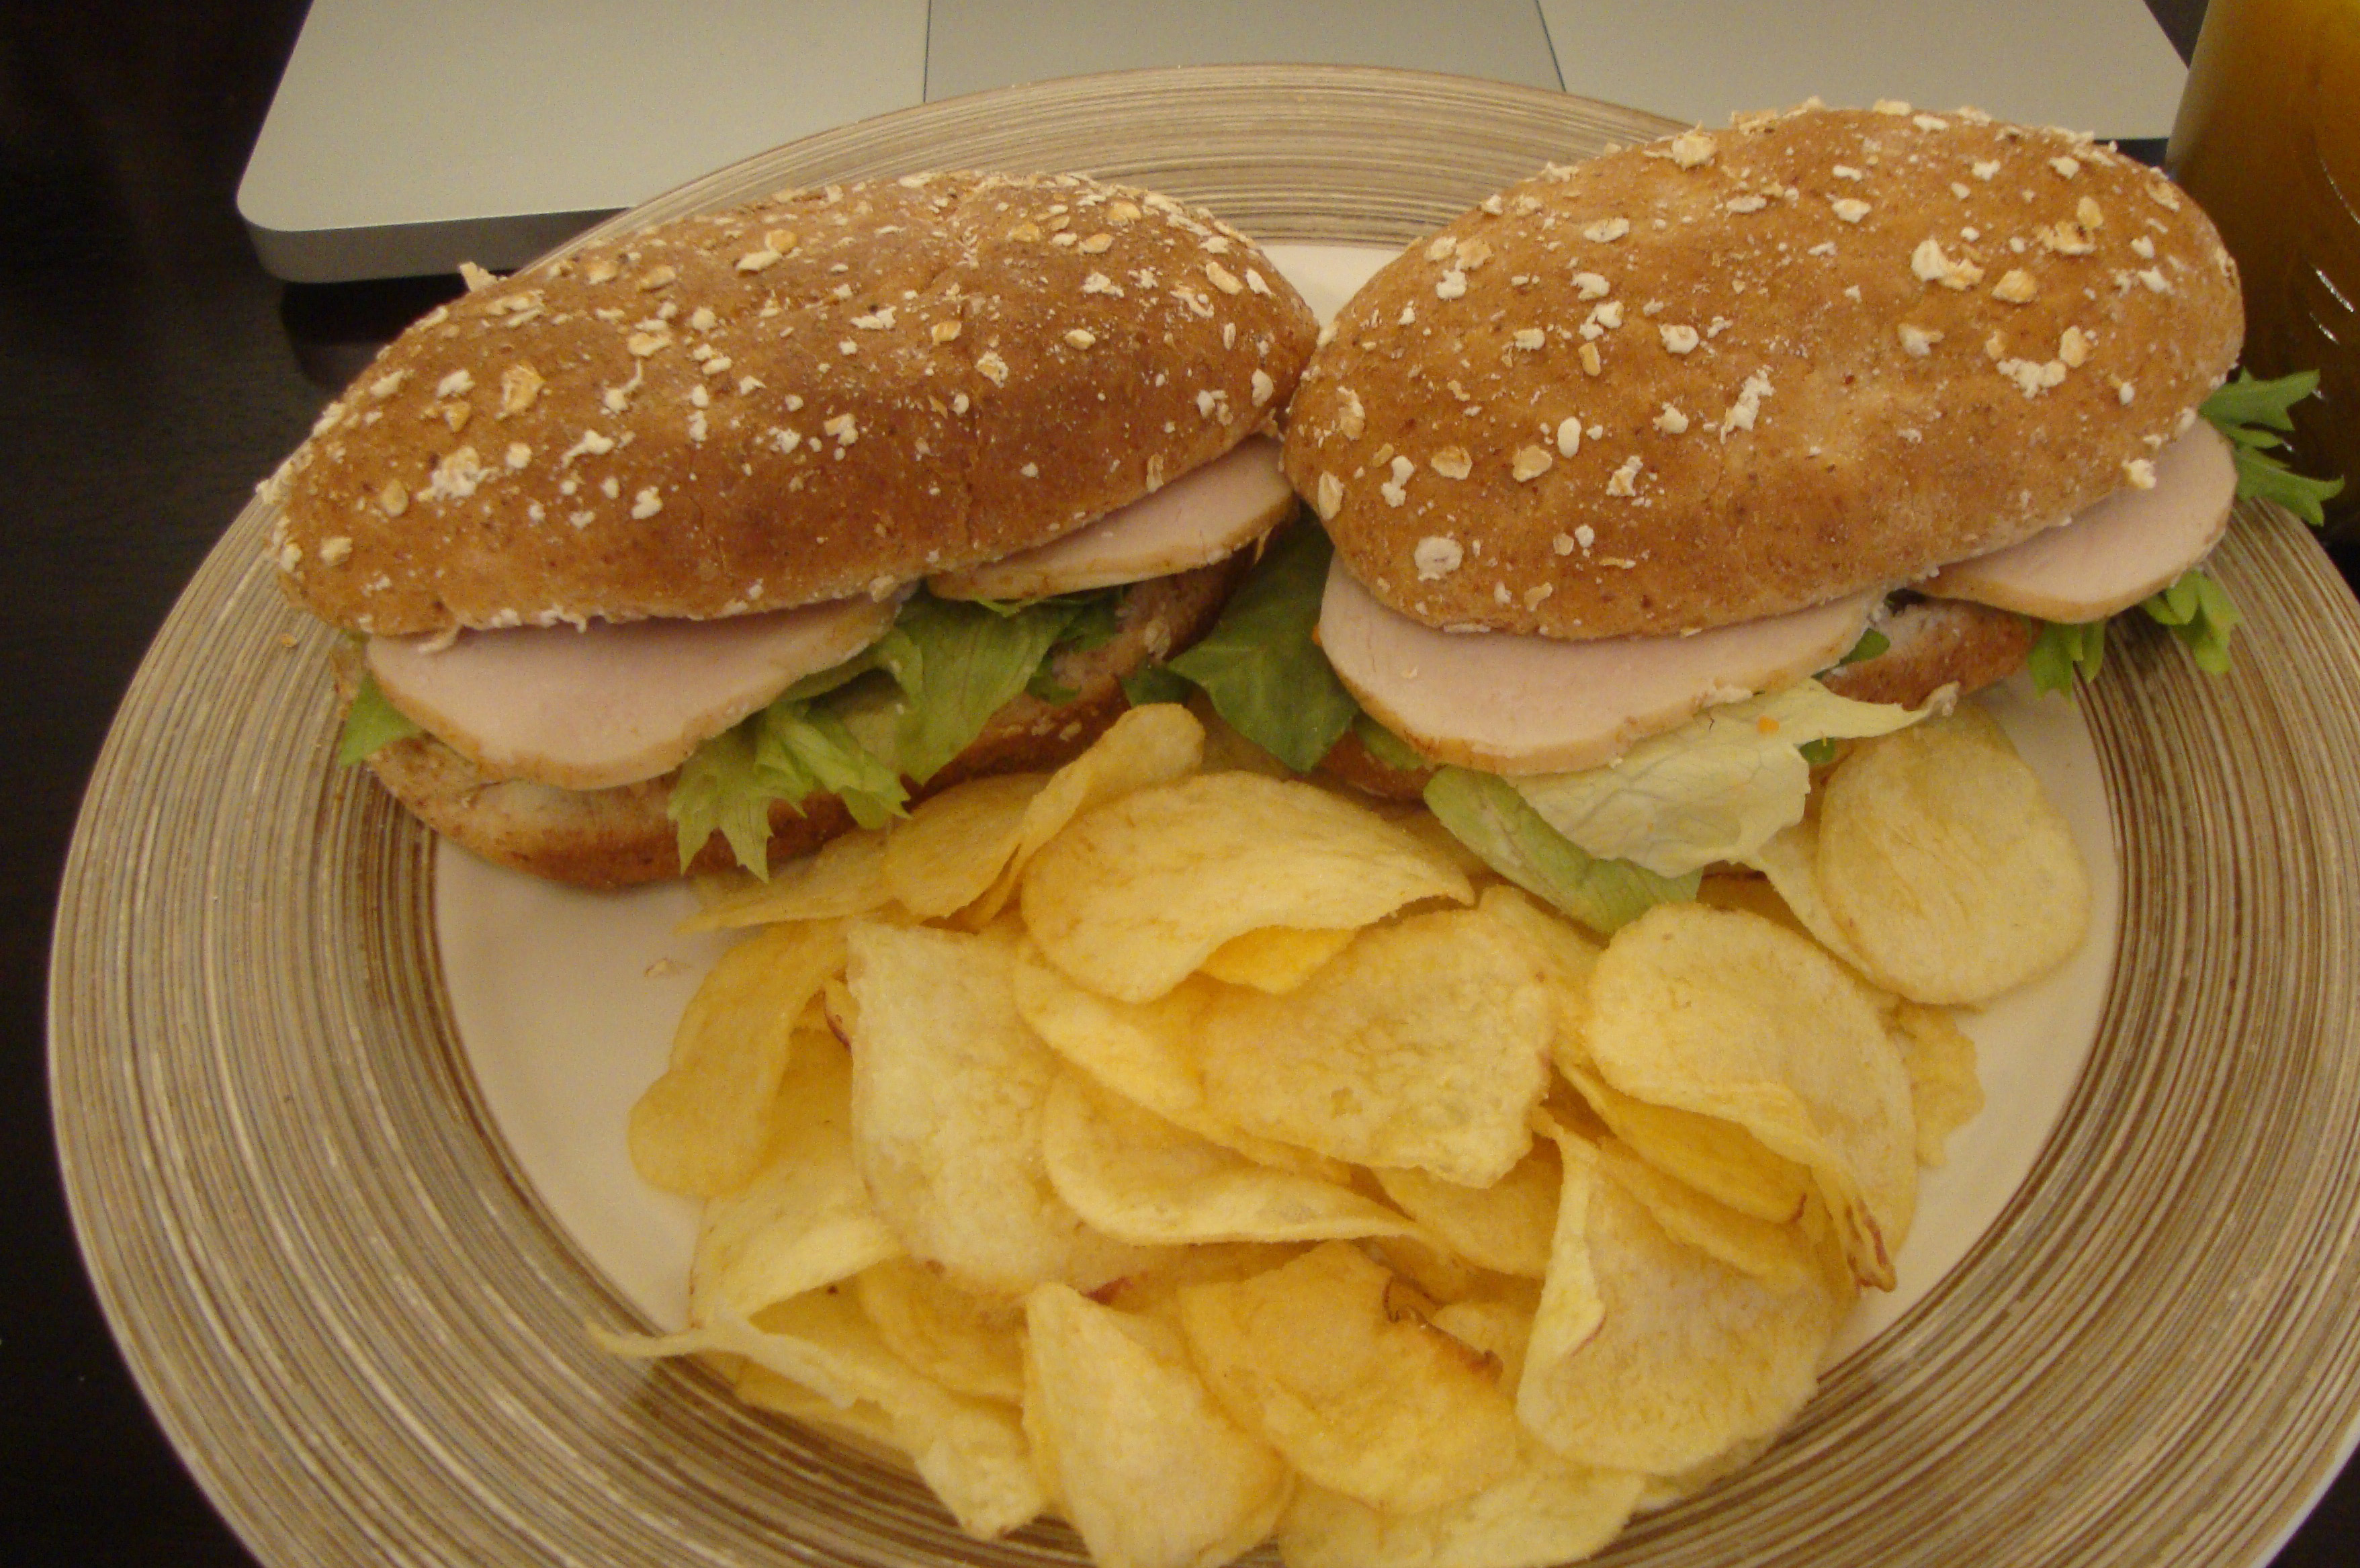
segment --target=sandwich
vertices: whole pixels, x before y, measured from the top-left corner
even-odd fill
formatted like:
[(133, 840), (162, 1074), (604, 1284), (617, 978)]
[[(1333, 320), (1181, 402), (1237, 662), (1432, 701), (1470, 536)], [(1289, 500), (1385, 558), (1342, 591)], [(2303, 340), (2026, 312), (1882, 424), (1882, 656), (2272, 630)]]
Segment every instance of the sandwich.
[(1552, 169), (1499, 192), (1388, 264), (1339, 313), (1306, 370), (1290, 412), (1285, 468), (1334, 543), (1314, 635), (1351, 705), (1325, 765), (1380, 793), (1417, 794), (1489, 861), (1603, 929), (1693, 887), (1703, 867), (1743, 859), (1803, 813), (1811, 766), (1842, 740), (1887, 731), (2020, 667), (2054, 637), (2139, 604), (2191, 603), (2181, 624), (2212, 639), (2202, 604), (2226, 604), (2197, 568), (2226, 526), (2247, 451), (2198, 411), (2223, 385), (2243, 337), (2236, 270), (2206, 217), (2164, 177), (2083, 137), (1888, 104), (1853, 112), (1808, 105)]
[(336, 661), (348, 711), (343, 746), (434, 829), (498, 862), (571, 883), (606, 887), (740, 864), (757, 872), (965, 777), (1052, 767), (1085, 747), (1124, 707), (1123, 679), (1184, 648), (1210, 624), (1264, 534), (1295, 510), (1271, 433), (1313, 344), (1312, 313), (1251, 241), (1215, 217), (1157, 194), (1072, 178), (949, 172), (802, 190), (585, 247), (504, 280), (471, 271), (471, 292), (415, 323), (330, 408), (264, 490), (280, 508), (268, 549), (294, 601), (348, 636)]

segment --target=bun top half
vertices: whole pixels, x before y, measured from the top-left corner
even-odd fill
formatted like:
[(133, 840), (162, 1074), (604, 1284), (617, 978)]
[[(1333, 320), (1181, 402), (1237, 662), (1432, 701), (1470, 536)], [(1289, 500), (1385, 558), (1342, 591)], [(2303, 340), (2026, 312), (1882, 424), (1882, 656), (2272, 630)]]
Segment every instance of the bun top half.
[(481, 286), (412, 326), (333, 404), (267, 488), (285, 509), (269, 545), (286, 589), (330, 623), (377, 635), (656, 617), (711, 619), (873, 592), (1042, 543), (1211, 459), (1265, 424), (1289, 399), (1317, 329), (1310, 311), (1252, 243), (1215, 217), (1154, 193), (1071, 178), (946, 172), (792, 192), (731, 211), (672, 221)]
[(1380, 600), (1427, 624), (1577, 638), (1669, 634), (1782, 613), (1881, 585), (1898, 585), (2039, 532), (2125, 485), (2152, 479), (2145, 466), (2234, 363), (2244, 332), (2236, 272), (2208, 219), (2160, 174), (2074, 134), (1885, 106), (1755, 115), (1543, 173), (1498, 193), (1388, 265), (1348, 306), (1307, 368), (1289, 415), (1287, 474), (1327, 524), (1341, 561)]

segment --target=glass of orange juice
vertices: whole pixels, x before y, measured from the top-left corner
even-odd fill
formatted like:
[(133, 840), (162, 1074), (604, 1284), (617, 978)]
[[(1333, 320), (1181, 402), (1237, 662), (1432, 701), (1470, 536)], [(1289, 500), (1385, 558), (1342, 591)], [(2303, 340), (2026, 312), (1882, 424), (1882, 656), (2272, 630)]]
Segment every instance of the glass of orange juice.
[(2241, 270), (2247, 324), (2245, 362), (2260, 378), (2314, 368), (2321, 373), (2318, 395), (2297, 405), (2289, 457), (2294, 468), (2317, 477), (2346, 476), (2353, 481), (2326, 507), (2331, 539), (2360, 538), (2360, 0), (2210, 0), (2167, 153), (2167, 167), (2213, 218)]

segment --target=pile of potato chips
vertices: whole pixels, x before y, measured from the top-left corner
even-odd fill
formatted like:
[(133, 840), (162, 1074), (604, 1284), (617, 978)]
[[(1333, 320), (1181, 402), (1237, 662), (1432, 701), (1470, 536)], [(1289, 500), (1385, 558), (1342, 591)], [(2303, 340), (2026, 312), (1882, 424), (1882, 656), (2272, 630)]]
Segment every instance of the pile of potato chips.
[(1983, 999), (2053, 966), (2080, 941), (2089, 893), (2063, 824), (1994, 725), (1970, 710), (1857, 747), (1826, 779), (1813, 817), (1765, 848), (1760, 875), (1709, 878), (1700, 903), (1658, 906), (1602, 945), (1468, 857), (1426, 816), (1207, 758), (1206, 726), (1180, 706), (1137, 708), (1059, 773), (975, 782), (711, 903), (698, 925), (762, 927), (716, 966), (681, 1022), (670, 1069), (634, 1110), (629, 1150), (650, 1183), (705, 1200), (685, 1333), (604, 1340), (626, 1354), (707, 1356), (748, 1399), (903, 1453), (968, 1532), (989, 1538), (1047, 1512), (1066, 1519), (1106, 1568), (1210, 1568), (1273, 1538), (1295, 1568), (1525, 1568), (1594, 1552), (1625, 1524), (1756, 1455), (1809, 1397), (1825, 1351), (1860, 1287), (1890, 1287), (1919, 1169), (1980, 1107), (1972, 1046), (1941, 1006)]

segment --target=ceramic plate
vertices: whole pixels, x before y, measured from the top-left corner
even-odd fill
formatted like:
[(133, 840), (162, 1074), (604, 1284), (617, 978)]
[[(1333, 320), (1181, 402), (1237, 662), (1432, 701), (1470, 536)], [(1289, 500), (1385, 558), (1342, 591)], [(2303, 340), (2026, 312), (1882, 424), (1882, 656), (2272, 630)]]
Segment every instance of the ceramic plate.
[[(364, 777), (333, 767), (324, 630), (286, 607), (259, 555), (269, 516), (257, 503), (206, 562), (143, 663), (95, 773), (64, 881), (50, 986), (52, 1091), (67, 1184), (93, 1277), (137, 1376), (191, 1469), (258, 1557), (278, 1564), (1072, 1562), (1073, 1537), (1051, 1525), (989, 1545), (966, 1541), (901, 1470), (740, 1407), (700, 1371), (610, 1361), (588, 1345), (584, 1323), (652, 1326), (673, 1317), (686, 1218), (628, 1182), (614, 1112), (648, 1077), (702, 953), (668, 937), (676, 889), (586, 902), (501, 876), (433, 843)], [(2298, 524), (2256, 510), (2217, 557), (2249, 620), (2231, 677), (2207, 680), (2151, 630), (2127, 636), (2078, 712), (2009, 697), (2005, 712), (2067, 800), (2119, 913), (2056, 991), (1977, 1021), (1994, 1104), (1941, 1175), (1896, 1297), (1771, 1454), (1708, 1494), (1638, 1524), (1601, 1561), (1648, 1564), (2261, 1563), (2338, 1468), (2360, 1414), (2360, 610)], [(628, 226), (805, 182), (946, 166), (1076, 170), (1164, 189), (1289, 246), (1397, 246), (1535, 166), (1659, 134), (1666, 122), (1578, 99), (1469, 81), (1354, 70), (1246, 67), (1084, 78), (930, 105), (828, 133), (722, 171), (614, 222)]]

